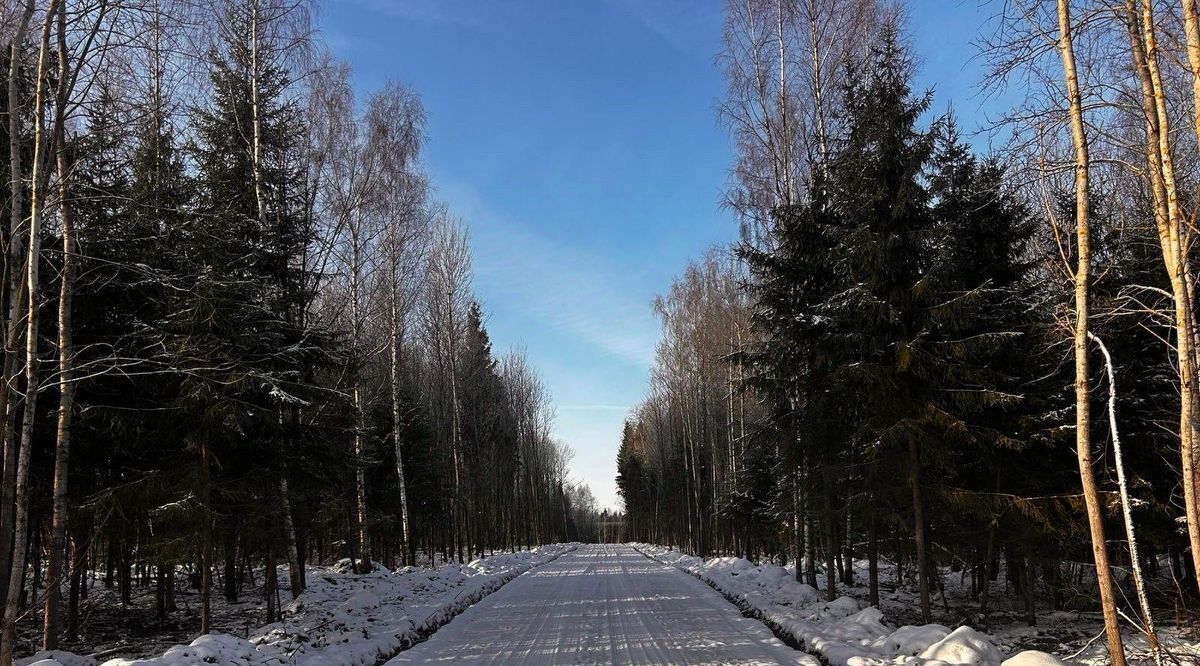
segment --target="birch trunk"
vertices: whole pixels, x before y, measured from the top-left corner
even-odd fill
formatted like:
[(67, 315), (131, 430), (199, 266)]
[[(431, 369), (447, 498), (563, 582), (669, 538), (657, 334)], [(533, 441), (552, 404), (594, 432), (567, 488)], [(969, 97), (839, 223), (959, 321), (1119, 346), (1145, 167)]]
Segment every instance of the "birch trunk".
[[(1200, 587), (1200, 495), (1200, 463), (1195, 445), (1195, 406), (1194, 401), (1190, 410), (1183, 413), (1180, 420), (1187, 419), (1190, 436), (1186, 442), (1181, 436), (1182, 483), (1184, 488), (1186, 519), (1194, 574), (1193, 578)], [(1187, 56), (1192, 76), (1194, 115), (1193, 127), (1200, 143), (1200, 18), (1198, 18), (1195, 0), (1182, 0)], [(1197, 381), (1193, 375), (1192, 382)]]
[[(401, 419), (400, 396), (399, 340), (400, 336), (398, 309), (397, 277), (393, 271), (391, 290), (390, 316), (389, 320), (390, 328), (389, 335), (391, 400), (393, 427), (393, 441), (401, 509), (400, 544), (404, 563), (408, 565), (407, 558), (409, 535), (409, 523), (407, 493), (400, 430)], [(393, 256), (393, 268), (396, 260)]]
[(54, 139), (58, 177), (58, 191), (63, 253), (58, 311), (59, 397), (53, 479), (51, 542), (47, 572), (47, 592), (44, 614), (43, 650), (57, 649), (60, 624), (59, 610), (61, 598), (61, 588), (67, 544), (69, 461), (75, 390), (73, 375), (74, 356), (72, 310), (76, 256), (74, 219), (69, 192), (70, 167), (68, 163), (64, 124), (68, 99), (69, 61), (67, 50), (65, 9), (61, 3), (57, 11), (59, 72)]
[(23, 585), (29, 536), (29, 473), (38, 386), (38, 338), (37, 334), (40, 293), (39, 289), (40, 221), (43, 213), (45, 145), (44, 131), (46, 108), (43, 86), (46, 76), (46, 62), (51, 26), (59, 0), (51, 0), (43, 24), (35, 83), (35, 140), (31, 179), (29, 241), (26, 261), (25, 290), (28, 297), (26, 319), (25, 362), (26, 394), (20, 443), (17, 452), (14, 501), (13, 544), (2, 629), (0, 633), (0, 665), (11, 662), (15, 644), (15, 627)]
[(801, 501), (799, 455), (791, 468), (791, 490), (792, 526), (794, 549), (793, 557), (795, 566), (795, 581), (802, 582), (803, 570), (802, 566), (804, 549), (805, 548), (801, 512)]
[(1131, 509), (1116, 418), (1116, 397), (1115, 376), (1112, 360), (1108, 350), (1100, 338), (1089, 332), (1089, 338), (1095, 342), (1103, 355), (1109, 387), (1107, 407), (1115, 463), (1121, 499), (1122, 514), (1126, 533), (1136, 594), (1143, 617), (1150, 652), (1156, 666), (1162, 666), (1162, 655), (1154, 625), (1153, 615), (1147, 596)]
[(465, 520), (461, 482), (461, 465), (460, 444), (461, 412), (458, 393), (456, 341), (454, 318), (455, 306), (452, 289), (447, 289), (447, 353), (449, 365), (449, 375), (451, 394), (451, 448), (454, 486), (452, 497), (454, 506), (452, 512), (454, 517), (455, 539), (458, 543), (456, 551), (459, 561), (463, 561), (463, 541), (465, 537)]
[(286, 542), (290, 592), (293, 599), (297, 598), (304, 590), (303, 565), (301, 561), (289, 491), (286, 470), (283, 469), (279, 481), (279, 491), (284, 522), (285, 542)]
[(355, 222), (352, 227), (351, 290), (350, 299), (352, 323), (351, 344), (354, 351), (351, 394), (355, 416), (355, 430), (353, 440), (355, 460), (355, 511), (357, 546), (359, 560), (358, 569), (360, 573), (368, 573), (371, 569), (371, 557), (369, 549), (365, 479), (365, 444), (363, 435), (365, 428), (360, 372), (358, 367), (362, 333), (360, 303), (362, 261), (358, 226)]
[(788, 121), (787, 78), (786, 68), (787, 58), (784, 29), (784, 0), (776, 0), (776, 20), (779, 80), (778, 85), (778, 112), (780, 116), (780, 150), (781, 172), (783, 180), (783, 196), (782, 203), (786, 206), (790, 206), (794, 200), (794, 196), (792, 176), (790, 130)]
[(1075, 275), (1075, 300), (1076, 316), (1074, 340), (1076, 409), (1076, 443), (1078, 462), (1090, 529), (1093, 553), (1110, 656), (1114, 666), (1126, 666), (1116, 609), (1114, 589), (1108, 559), (1100, 499), (1092, 467), (1090, 433), (1089, 361), (1088, 356), (1090, 253), (1089, 222), (1089, 181), (1090, 159), (1073, 45), (1069, 0), (1057, 0), (1059, 36), (1057, 44), (1062, 62), (1068, 103), (1071, 132), (1075, 155), (1075, 176), (1077, 265)]
[[(1190, 305), (1192, 301), (1188, 267), (1189, 225), (1182, 217), (1177, 199), (1177, 189), (1169, 141), (1170, 131), (1157, 55), (1156, 33), (1152, 8), (1149, 2), (1142, 1), (1140, 11), (1133, 0), (1127, 0), (1126, 9), (1131, 41), (1131, 52), (1142, 93), (1142, 105), (1146, 122), (1148, 173), (1155, 206), (1155, 220), (1165, 264), (1172, 287), (1175, 309), (1176, 348), (1181, 396), (1180, 421), (1180, 446), (1184, 479), (1193, 478), (1195, 473), (1193, 461), (1196, 435), (1193, 416), (1196, 398), (1195, 327)], [(1194, 485), (1184, 482), (1185, 511), (1190, 539), (1200, 533), (1196, 518), (1196, 495)]]
[[(0, 485), (3, 489), (0, 498), (0, 598), (6, 598), (7, 594), (12, 547), (16, 476), (16, 447), (12, 435), (11, 400), (17, 370), (16, 357), (16, 346), (19, 333), (19, 304), (23, 298), (24, 282), (16, 277), (23, 258), (23, 248), (20, 231), (23, 221), (23, 180), (21, 126), (19, 113), (9, 112), (8, 117), (11, 215), (8, 253), (5, 257), (5, 277), (9, 286), (7, 315), (3, 329), (5, 349), (3, 365), (3, 385), (0, 389), (0, 438), (3, 442), (3, 457), (0, 461)], [(35, 8), (34, 0), (27, 0), (10, 47), (10, 59), (7, 85), (8, 109), (20, 108), (20, 76), (21, 48), (25, 41)], [(0, 618), (5, 613), (0, 605)]]
[(1173, 262), (1168, 262), (1175, 309), (1176, 347), (1181, 396), (1180, 423), (1180, 443), (1186, 519), (1189, 526), (1189, 539), (1193, 547), (1193, 563), (1200, 574), (1200, 553), (1195, 549), (1200, 543), (1200, 510), (1197, 506), (1197, 489), (1195, 461), (1195, 438), (1194, 411), (1196, 407), (1196, 380), (1193, 352), (1191, 348), (1193, 340), (1193, 315), (1188, 297), (1187, 276), (1189, 262), (1190, 226), (1184, 218), (1179, 201), (1171, 151), (1169, 118), (1163, 86), (1159, 69), (1153, 7), (1150, 0), (1142, 0), (1142, 16), (1141, 27), (1145, 51), (1146, 70), (1152, 86), (1154, 107), (1158, 126), (1158, 150), (1161, 161), (1162, 181), (1170, 223), (1168, 230), (1173, 252)]
[(829, 151), (826, 124), (826, 115), (824, 93), (824, 78), (822, 74), (824, 58), (821, 51), (823, 41), (819, 36), (821, 32), (818, 25), (818, 8), (815, 0), (808, 0), (807, 7), (808, 20), (810, 35), (810, 56), (812, 72), (812, 78), (811, 82), (813, 97), (816, 137), (819, 155), (818, 174), (824, 179), (829, 157)]
[(251, 0), (251, 42), (250, 46), (251, 66), (250, 76), (252, 124), (252, 156), (254, 187), (258, 219), (260, 224), (260, 232), (266, 233), (266, 215), (261, 156), (262, 130), (260, 95), (260, 80), (261, 76), (259, 63), (260, 35), (258, 0)]

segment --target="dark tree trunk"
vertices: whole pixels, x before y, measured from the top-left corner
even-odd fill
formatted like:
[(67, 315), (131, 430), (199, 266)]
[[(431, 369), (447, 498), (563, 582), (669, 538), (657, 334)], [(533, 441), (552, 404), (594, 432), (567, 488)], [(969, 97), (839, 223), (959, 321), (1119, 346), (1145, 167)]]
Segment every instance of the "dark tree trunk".
[(266, 549), (265, 597), (266, 607), (266, 621), (268, 624), (276, 621), (277, 615), (278, 583), (277, 578), (277, 569), (275, 555), (275, 550), (272, 543), (268, 542)]
[(78, 637), (80, 600), (84, 590), (84, 574), (87, 567), (87, 550), (85, 538), (77, 536), (74, 540), (70, 574), (66, 627), (64, 637), (69, 641), (75, 641)]
[(993, 570), (994, 565), (995, 553), (996, 524), (994, 520), (989, 527), (987, 543), (987, 547), (984, 559), (984, 569), (982, 579), (980, 582), (980, 614), (986, 617), (989, 610), (989, 592), (991, 584), (996, 574)]
[(913, 524), (913, 529), (915, 548), (915, 559), (918, 576), (922, 622), (928, 624), (931, 620), (930, 601), (927, 560), (926, 553), (926, 539), (924, 521), (924, 509), (920, 485), (920, 455), (917, 441), (911, 438), (908, 445), (909, 459), (909, 483), (912, 496)]
[(224, 530), (223, 539), (224, 567), (223, 588), (224, 596), (227, 602), (232, 603), (238, 601), (237, 569), (238, 541), (236, 532), (232, 529)]
[(119, 581), (119, 587), (121, 602), (123, 607), (131, 604), (132, 572), (132, 554), (133, 546), (132, 539), (127, 537), (122, 542), (122, 546), (120, 552)]
[(879, 606), (878, 565), (878, 545), (877, 520), (874, 512), (871, 511), (868, 524), (868, 571), (869, 593), (869, 603), (874, 606)]
[(107, 554), (105, 558), (105, 574), (103, 584), (106, 589), (112, 589), (114, 586), (116, 562), (118, 549), (116, 538), (109, 538), (107, 545)]
[(824, 498), (825, 548), (826, 582), (826, 597), (828, 601), (832, 601), (836, 598), (837, 590), (837, 564), (838, 560), (837, 553), (836, 534), (837, 528), (834, 516), (832, 501), (833, 490), (830, 475), (830, 471), (827, 467), (824, 471)]

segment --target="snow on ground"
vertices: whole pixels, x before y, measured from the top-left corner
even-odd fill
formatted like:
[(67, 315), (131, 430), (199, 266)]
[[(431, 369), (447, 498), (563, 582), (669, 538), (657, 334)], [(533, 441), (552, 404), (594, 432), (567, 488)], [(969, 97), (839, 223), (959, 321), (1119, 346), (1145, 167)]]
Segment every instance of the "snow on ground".
[(661, 562), (670, 564), (702, 580), (745, 611), (757, 617), (833, 666), (1044, 666), (1062, 666), (1064, 662), (1044, 652), (1026, 651), (1007, 660), (987, 635), (964, 625), (953, 630), (938, 624), (892, 628), (883, 622), (883, 613), (875, 607), (860, 608), (859, 601), (845, 595), (827, 603), (815, 588), (794, 580), (793, 574), (783, 567), (771, 564), (755, 565), (743, 558), (721, 557), (706, 560), (664, 547), (648, 544), (633, 544), (639, 551)]
[[(1038, 614), (1038, 627), (1015, 626), (999, 629), (991, 634), (993, 642), (999, 645), (1016, 648), (1037, 644), (1052, 650), (1073, 666), (1107, 666), (1111, 663), (1108, 655), (1101, 618), (1095, 613), (1057, 611)], [(1180, 628), (1172, 622), (1166, 625), (1160, 617), (1160, 626), (1156, 627), (1160, 645), (1167, 664), (1177, 664), (1181, 666), (1200, 666), (1200, 637), (1195, 632), (1195, 628)], [(1154, 666), (1146, 637), (1127, 624), (1122, 622), (1122, 639), (1129, 664), (1136, 666)], [(1041, 666), (1040, 662), (1032, 661), (1022, 666)]]
[[(108, 659), (104, 666), (169, 666), (200, 664), (251, 666), (374, 664), (399, 653), (395, 664), (458, 659), (479, 662), (587, 663), (609, 660), (620, 663), (817, 663), (811, 655), (785, 648), (759, 621), (742, 617), (723, 597), (832, 666), (1102, 666), (1108, 663), (1099, 619), (1093, 612), (1039, 612), (1037, 628), (1023, 625), (1003, 594), (995, 596), (996, 608), (985, 620), (973, 615), (970, 623), (988, 622), (986, 634), (971, 628), (944, 600), (934, 606), (935, 618), (946, 624), (892, 627), (883, 618), (911, 618), (916, 601), (910, 589), (882, 589), (882, 612), (847, 595), (827, 603), (816, 589), (796, 582), (792, 571), (772, 564), (756, 565), (739, 558), (700, 559), (658, 546), (636, 544), (657, 563), (626, 547), (591, 546), (520, 579), (497, 594), (488, 594), (524, 572), (577, 548), (573, 543), (512, 554), (498, 554), (475, 562), (356, 575), (336, 566), (307, 568), (308, 591), (284, 608), (284, 621), (253, 629), (254, 602), (226, 609), (228, 633), (214, 633), (166, 650), (161, 638), (126, 623), (120, 653), (106, 646), (101, 654), (149, 654), (157, 657)], [(1200, 638), (1164, 621), (1159, 634), (1170, 664), (1200, 664)], [(17, 666), (97, 666), (104, 659), (58, 651), (20, 659)], [(1126, 626), (1125, 643), (1133, 665), (1150, 664), (1145, 639)], [(959, 609), (970, 606), (964, 582), (951, 575), (942, 586)], [(464, 610), (463, 615), (411, 651), (400, 652)], [(849, 587), (847, 592), (865, 599), (865, 588)], [(96, 589), (97, 603), (110, 590)], [(1061, 656), (1028, 650), (1034, 646)]]
[(712, 588), (672, 567), (643, 556), (627, 545), (599, 544), (585, 546), (521, 578), (462, 613), (425, 642), (397, 655), (387, 666), (436, 663), (549, 665), (556, 664), (714, 664), (798, 664), (818, 666), (816, 658), (786, 646), (761, 622), (744, 616)]
[[(392, 572), (382, 567), (365, 576), (345, 572), (336, 567), (309, 567), (306, 571), (308, 587), (301, 596), (283, 607), (284, 621), (259, 627), (244, 638), (221, 632), (201, 636), (188, 645), (176, 645), (157, 657), (142, 659), (117, 658), (106, 661), (102, 666), (189, 666), (200, 663), (221, 666), (281, 666), (285, 664), (332, 666), (366, 666), (378, 663), (425, 636), (474, 603), (535, 566), (543, 565), (576, 548), (579, 544), (556, 544), (516, 553), (498, 554), (462, 565), (450, 563), (433, 570), (409, 567)], [(41, 653), (17, 661), (17, 666), (95, 666), (97, 659), (63, 652)]]
[[(1072, 666), (1109, 666), (1110, 662), (1104, 638), (1102, 618), (1098, 611), (1038, 609), (1036, 627), (1026, 623), (1022, 598), (1006, 578), (1006, 567), (1001, 566), (992, 585), (992, 609), (985, 617), (978, 613), (978, 599), (971, 590), (971, 580), (967, 571), (942, 568), (931, 608), (935, 620), (953, 626), (967, 623), (988, 634), (990, 641), (1004, 653), (1016, 655), (1022, 651), (1040, 650), (1054, 654)], [(1200, 666), (1200, 637), (1196, 626), (1188, 624), (1187, 615), (1181, 616), (1165, 609), (1157, 615), (1157, 633), (1168, 663), (1177, 666)], [(896, 569), (894, 562), (880, 561), (880, 609), (895, 625), (918, 618), (919, 600), (912, 584), (912, 570), (906, 576), (909, 587), (895, 587)], [(1121, 623), (1127, 660), (1132, 666), (1154, 666), (1145, 636), (1125, 621)], [(855, 560), (855, 586), (842, 589), (862, 602), (867, 598), (866, 577), (866, 560)], [(1176, 588), (1165, 561), (1161, 567), (1165, 578), (1148, 581), (1164, 596), (1171, 596)], [(1080, 587), (1072, 593), (1084, 600), (1095, 596), (1094, 581), (1085, 578), (1077, 583)], [(1029, 654), (1022, 657), (1031, 666), (1043, 666)]]

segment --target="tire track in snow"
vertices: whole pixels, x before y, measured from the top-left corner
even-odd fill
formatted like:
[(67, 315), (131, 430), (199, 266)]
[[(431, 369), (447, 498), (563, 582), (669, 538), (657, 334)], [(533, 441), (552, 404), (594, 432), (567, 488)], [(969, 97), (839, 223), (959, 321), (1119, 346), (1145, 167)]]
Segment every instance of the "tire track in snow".
[[(769, 617), (737, 595), (727, 592), (698, 574), (667, 564), (684, 575), (688, 575), (699, 580), (718, 593), (737, 608), (743, 616), (760, 622), (768, 628), (784, 644), (815, 659), (822, 666), (829, 666), (829, 662), (821, 655), (808, 649), (806, 644)], [(655, 562), (662, 563), (636, 546), (630, 546), (644, 557)]]
[(626, 545), (588, 545), (518, 580), (469, 609), (427, 641), (393, 658), (389, 666), (417, 663), (526, 664), (782, 664), (813, 663), (810, 657), (781, 643), (757, 620), (749, 619), (709, 587), (681, 574), (675, 567), (650, 559)]
[(436, 620), (428, 620), (411, 641), (399, 650), (378, 660), (374, 666), (380, 666), (393, 659), (398, 655), (426, 641), (442, 627), (454, 620), (460, 614), (472, 606), (503, 588), (504, 586), (526, 574), (530, 573), (550, 564), (567, 554), (574, 552), (577, 549), (573, 547), (560, 553), (540, 564), (535, 565), (516, 575), (500, 581), (497, 586), (481, 590), (461, 599), (457, 599), (454, 606), (443, 611)]

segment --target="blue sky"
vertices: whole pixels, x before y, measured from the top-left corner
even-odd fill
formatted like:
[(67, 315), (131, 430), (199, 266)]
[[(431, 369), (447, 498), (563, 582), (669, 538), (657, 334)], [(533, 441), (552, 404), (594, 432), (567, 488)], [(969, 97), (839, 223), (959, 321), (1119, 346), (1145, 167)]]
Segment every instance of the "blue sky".
[[(475, 288), (489, 315), (487, 324), (497, 351), (522, 344), (549, 387), (558, 409), (557, 434), (574, 448), (573, 475), (589, 484), (602, 506), (619, 506), (613, 477), (622, 421), (644, 394), (658, 329), (649, 304), (694, 257), (736, 236), (736, 221), (719, 205), (732, 157), (731, 143), (713, 111), (725, 85), (712, 59), (720, 48), (721, 0), (334, 0), (322, 8), (319, 23), (334, 55), (352, 63), (356, 86), (365, 93), (390, 79), (412, 86), (422, 96), (429, 118), (425, 160), (439, 199), (469, 224), (474, 255)], [(952, 103), (967, 131), (977, 127), (979, 67), (970, 42), (987, 15), (974, 0), (913, 0), (909, 27), (921, 64), (918, 86), (935, 86), (935, 109), (944, 110)]]

